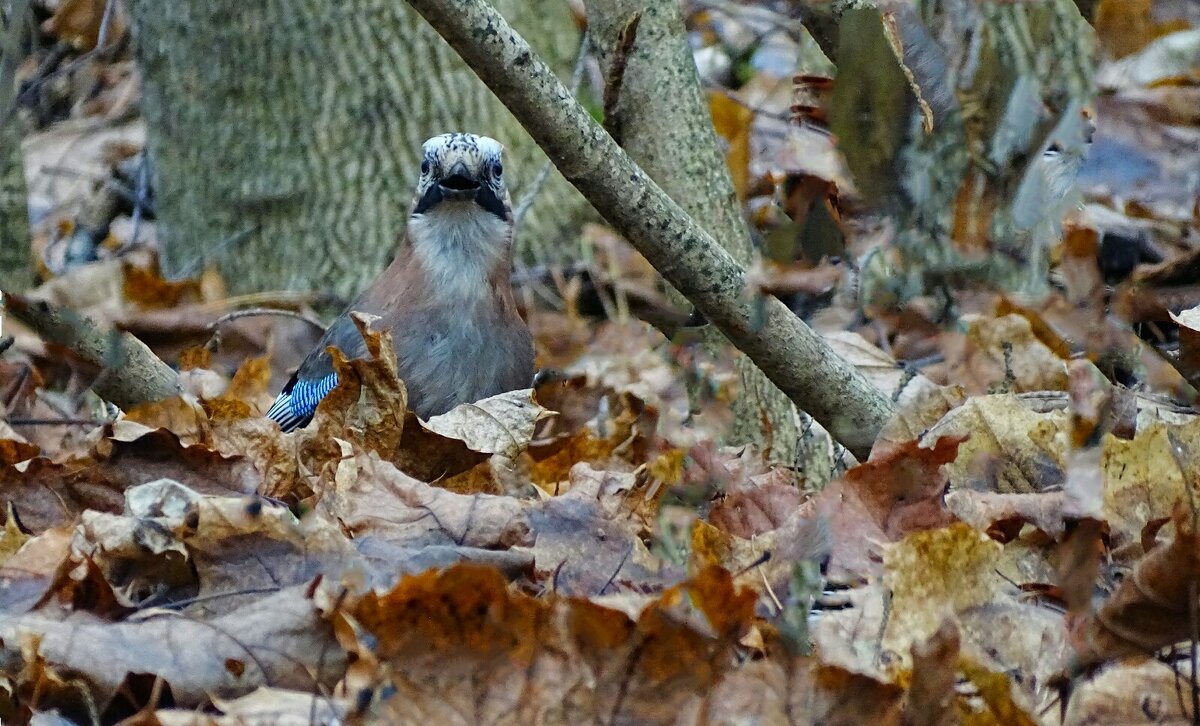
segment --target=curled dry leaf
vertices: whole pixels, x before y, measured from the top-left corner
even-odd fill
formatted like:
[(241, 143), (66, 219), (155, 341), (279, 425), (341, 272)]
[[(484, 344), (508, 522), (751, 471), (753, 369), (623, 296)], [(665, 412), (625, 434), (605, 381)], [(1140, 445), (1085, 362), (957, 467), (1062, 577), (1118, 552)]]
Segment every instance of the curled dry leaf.
[(923, 442), (932, 442), (946, 436), (966, 436), (954, 461), (947, 466), (951, 488), (1005, 493), (1016, 492), (1037, 492), (1063, 484), (1065, 477), (1066, 453), (1070, 444), (1068, 415), (1063, 411), (1037, 412), (1023, 399), (1007, 393), (973, 398), (951, 411), (922, 437)]
[[(0, 613), (10, 615), (28, 612), (46, 600), (65, 573), (71, 549), (74, 526), (65, 525), (52, 528), (26, 540), (21, 547), (0, 565)], [(15, 525), (11, 520), (6, 525), (6, 532)]]
[(938, 386), (924, 375), (915, 371), (907, 371), (890, 355), (868, 341), (860, 334), (848, 331), (836, 330), (822, 333), (822, 337), (838, 355), (855, 366), (874, 386), (897, 402), (902, 408), (924, 400), (927, 407), (938, 397), (948, 397), (953, 401), (956, 397), (953, 389)]
[(903, 689), (897, 685), (853, 671), (821, 663), (814, 659), (797, 659), (791, 663), (774, 660), (754, 660), (729, 673), (718, 682), (706, 698), (691, 700), (673, 723), (734, 723), (746, 718), (759, 723), (787, 723), (809, 726), (824, 724), (871, 724), (875, 726), (898, 726), (901, 722), (900, 708)]
[[(285, 589), (223, 616), (204, 621), (165, 611), (147, 612), (138, 618), (112, 624), (85, 612), (57, 615), (41, 611), (0, 619), (0, 654), (11, 664), (28, 663), (35, 652), (55, 672), (72, 674), (75, 688), (85, 688), (102, 712), (128, 673), (154, 673), (166, 681), (177, 705), (189, 708), (206, 703), (209, 695), (237, 696), (264, 685), (308, 691), (333, 685), (345, 666), (344, 654), (332, 637), (331, 628), (304, 593), (304, 588)], [(20, 693), (37, 686), (22, 679), (31, 671), (16, 667), (6, 672), (17, 675), (15, 687)], [(44, 700), (39, 703), (44, 709), (56, 705)]]
[(537, 422), (549, 413), (533, 400), (531, 388), (503, 393), (474, 403), (459, 405), (447, 413), (432, 417), (422, 425), (426, 430), (451, 439), (461, 440), (469, 450), (485, 454), (499, 454), (508, 458), (515, 458), (529, 445)]
[(882, 457), (913, 440), (921, 438), (951, 411), (964, 403), (966, 399), (965, 391), (959, 386), (937, 386), (932, 384), (924, 390), (915, 392), (909, 397), (902, 397), (893, 418), (885, 424), (871, 451), (870, 459)]
[(557, 416), (548, 417), (526, 452), (530, 478), (535, 485), (552, 495), (564, 492), (570, 487), (570, 472), (575, 464), (583, 462), (605, 469), (633, 468), (648, 461), (654, 449), (659, 418), (657, 410), (632, 393), (617, 393), (603, 386), (589, 385), (584, 377), (575, 377), (538, 392), (538, 402), (557, 412)]
[(120, 511), (123, 487), (121, 483), (109, 480), (94, 462), (85, 460), (56, 465), (48, 459), (37, 458), (16, 466), (0, 466), (0, 485), (8, 502), (14, 507), (23, 525), (37, 534), (57, 525), (72, 523), (85, 510)]
[(733, 489), (709, 511), (708, 520), (712, 525), (734, 536), (745, 539), (777, 529), (788, 517), (800, 507), (803, 497), (799, 489), (794, 484), (777, 481), (767, 481), (758, 486), (744, 486)]
[(1188, 639), (1194, 635), (1188, 612), (1197, 606), (1196, 595), (1200, 578), (1200, 546), (1191, 509), (1177, 502), (1174, 513), (1175, 537), (1169, 544), (1157, 546), (1146, 555), (1093, 615), (1075, 619), (1071, 626), (1072, 636), (1079, 660), (1084, 664), (1095, 664), (1131, 655), (1149, 655), (1160, 648)]
[[(210, 423), (210, 442), (213, 449), (226, 457), (240, 457), (248, 461), (261, 479), (257, 491), (265, 496), (283, 500), (296, 501), (311, 495), (309, 481), (302, 474), (299, 450), (303, 436), (283, 433), (274, 422), (262, 417), (228, 418), (217, 415)], [(320, 464), (308, 459), (306, 463), (309, 471), (321, 469)], [(306, 453), (312, 454), (313, 448), (306, 448)]]
[(1065, 390), (1067, 386), (1066, 362), (1062, 356), (1065, 351), (1055, 350), (1041, 340), (1028, 319), (1018, 314), (1010, 314), (996, 319), (971, 315), (964, 318), (968, 328), (964, 336), (948, 336), (944, 338), (945, 357), (950, 370), (947, 378), (976, 394), (984, 394), (1001, 385), (1010, 392)]
[[(262, 589), (283, 588), (306, 583), (318, 574), (336, 580), (348, 570), (361, 568), (361, 558), (336, 524), (312, 513), (301, 520), (284, 507), (265, 505), (259, 498), (203, 496), (174, 481), (163, 479), (128, 490), (126, 513), (120, 517), (107, 516), (120, 533), (117, 543), (133, 555), (151, 549), (151, 542), (159, 542), (158, 549), (176, 551), (188, 561), (189, 582), (193, 582), (200, 605), (188, 612), (223, 613), (235, 608), (248, 599), (245, 595)], [(131, 572), (153, 569), (143, 566), (121, 568)], [(170, 583), (170, 578), (158, 577), (159, 583)]]
[[(1188, 482), (1195, 482), (1181, 468), (1177, 452), (1200, 452), (1200, 419), (1181, 426), (1170, 426), (1157, 422), (1151, 424), (1129, 441), (1109, 437), (1105, 439), (1101, 465), (1103, 473), (1103, 518), (1110, 527), (1114, 547), (1139, 542), (1144, 527), (1153, 520), (1171, 516), (1174, 504), (1193, 495)], [(1184, 457), (1184, 461), (1196, 461)]]
[(907, 720), (933, 726), (952, 726), (959, 723), (963, 715), (958, 711), (958, 698), (955, 690), (960, 642), (959, 632), (953, 621), (946, 620), (927, 640), (914, 642), (911, 648), (912, 667), (904, 707)]
[(392, 546), (413, 549), (436, 546), (498, 550), (530, 542), (526, 517), (527, 504), (510, 497), (457, 494), (414, 479), (373, 453), (356, 453), (339, 462), (319, 493), (317, 510), (340, 525), (355, 540), (373, 539), (385, 542)]
[[(1154, 659), (1133, 659), (1108, 664), (1095, 676), (1080, 683), (1071, 695), (1063, 723), (1073, 726), (1089, 724), (1176, 724), (1180, 726), (1196, 722), (1189, 701), (1191, 675), (1188, 662), (1179, 662), (1169, 665)], [(1182, 687), (1184, 696), (1179, 698)]]
[(526, 389), (499, 394), (477, 402), (459, 405), (445, 414), (423, 421), (409, 413), (399, 450), (390, 459), (405, 473), (449, 490), (461, 493), (501, 493), (502, 487), (492, 466), (510, 467), (512, 461), (528, 448), (538, 421), (550, 414), (533, 400), (531, 389)]
[[(73, 568), (72, 579), (83, 582), (90, 574), (98, 574), (108, 586), (117, 604), (125, 608), (133, 608), (159, 597), (177, 599), (195, 594), (195, 576), (189, 565), (187, 551), (174, 532), (161, 519), (141, 518), (85, 510), (71, 540), (70, 564)], [(159, 483), (152, 483), (145, 486), (156, 487)]]
[(789, 588), (796, 565), (804, 562), (825, 563), (833, 546), (829, 525), (824, 517), (800, 509), (794, 511), (779, 527), (765, 534), (744, 539), (727, 533), (699, 520), (693, 524), (691, 532), (691, 555), (693, 567), (718, 566), (733, 572), (738, 585), (764, 593), (774, 601)]
[(1048, 535), (1057, 538), (1064, 532), (1063, 510), (1064, 492), (1049, 492), (1033, 494), (1006, 494), (957, 490), (946, 494), (945, 501), (948, 511), (962, 521), (1002, 542), (1009, 541), (1016, 537), (1023, 525), (1031, 524)]
[(406, 389), (398, 374), (394, 349), (389, 332), (373, 332), (369, 327), (375, 316), (354, 312), (351, 317), (365, 343), (367, 358), (348, 359), (337, 348), (331, 348), (334, 369), (338, 377), (338, 385), (319, 402), (313, 422), (301, 431), (312, 431), (322, 440), (331, 441), (335, 438), (350, 441), (363, 450), (376, 452), (388, 458), (399, 448), (404, 428), (408, 397)]

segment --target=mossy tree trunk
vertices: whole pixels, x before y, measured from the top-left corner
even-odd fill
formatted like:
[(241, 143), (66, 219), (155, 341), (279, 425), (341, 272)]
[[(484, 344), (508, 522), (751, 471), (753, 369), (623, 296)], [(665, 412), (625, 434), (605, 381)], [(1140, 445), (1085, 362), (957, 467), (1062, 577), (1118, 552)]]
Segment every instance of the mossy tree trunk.
[[(401, 237), (411, 202), (421, 143), (432, 135), (458, 130), (492, 135), (507, 146), (514, 197), (519, 198), (546, 158), (520, 126), (446, 44), (406, 3), (389, 0), (310, 0), (246, 2), (239, 0), (131, 0), (137, 60), (144, 80), (144, 103), (165, 273), (172, 276), (193, 274), (206, 265), (216, 264), (234, 292), (274, 289), (318, 290), (350, 296), (387, 263)], [(580, 36), (566, 3), (507, 0), (502, 9), (564, 76), (570, 75)], [(554, 173), (523, 220), (519, 245), (552, 250), (564, 235), (577, 236), (576, 219), (588, 206), (560, 176)]]

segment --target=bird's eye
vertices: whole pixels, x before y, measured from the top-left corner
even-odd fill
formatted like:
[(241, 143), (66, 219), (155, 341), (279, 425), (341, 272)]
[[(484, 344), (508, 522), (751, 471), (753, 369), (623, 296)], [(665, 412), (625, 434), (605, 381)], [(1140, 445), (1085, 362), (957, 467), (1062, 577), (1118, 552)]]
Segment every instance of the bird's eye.
[(496, 162), (493, 166), (493, 171), (494, 175), (498, 178), (502, 176), (503, 172), (503, 167), (500, 162)]
[(429, 173), (431, 169), (430, 161), (427, 159), (422, 161), (421, 168), (421, 172), (423, 175)]

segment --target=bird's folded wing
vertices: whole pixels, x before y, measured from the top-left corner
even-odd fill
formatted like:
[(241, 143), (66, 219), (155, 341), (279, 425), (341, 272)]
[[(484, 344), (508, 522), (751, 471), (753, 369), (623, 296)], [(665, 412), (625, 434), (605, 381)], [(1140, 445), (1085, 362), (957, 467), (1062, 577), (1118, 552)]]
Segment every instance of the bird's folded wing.
[(297, 378), (280, 394), (266, 414), (267, 418), (276, 421), (285, 433), (305, 425), (311, 420), (318, 404), (337, 384), (337, 373), (331, 373), (321, 378), (313, 380)]

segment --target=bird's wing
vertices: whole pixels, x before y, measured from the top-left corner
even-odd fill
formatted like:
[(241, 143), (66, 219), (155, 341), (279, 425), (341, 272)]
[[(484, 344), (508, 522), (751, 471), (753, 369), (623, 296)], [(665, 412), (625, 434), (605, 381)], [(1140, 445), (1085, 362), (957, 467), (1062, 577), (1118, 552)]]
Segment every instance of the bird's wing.
[[(337, 385), (337, 376), (333, 369), (332, 359), (327, 350), (330, 345), (336, 347), (349, 358), (358, 358), (367, 354), (365, 343), (347, 310), (328, 329), (317, 346), (305, 359), (267, 412), (266, 417), (277, 422), (285, 432), (304, 426), (311, 420), (318, 403)], [(357, 303), (350, 308), (359, 309)]]

